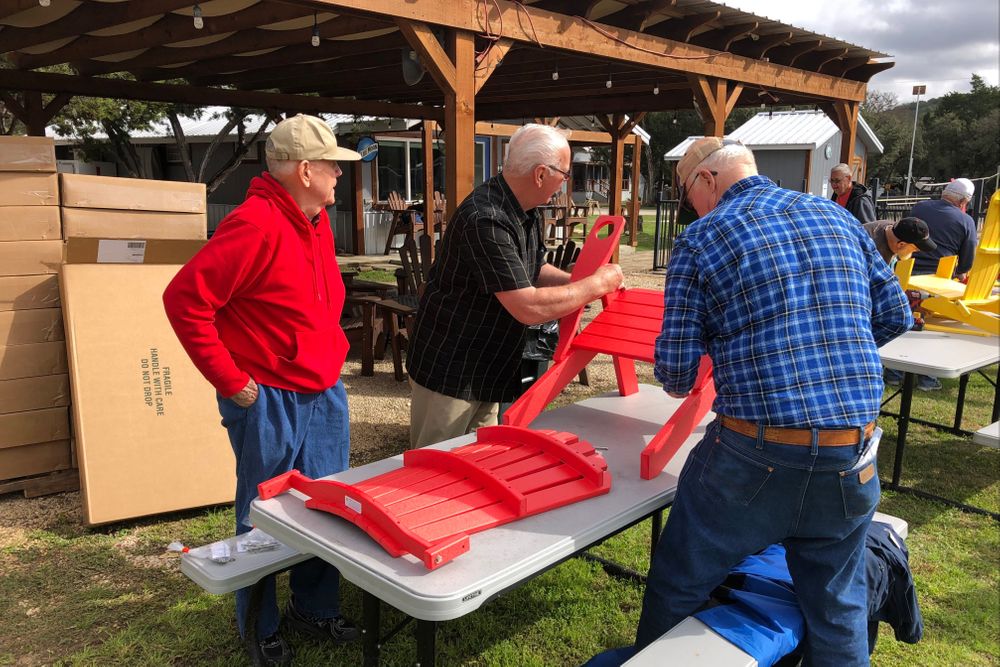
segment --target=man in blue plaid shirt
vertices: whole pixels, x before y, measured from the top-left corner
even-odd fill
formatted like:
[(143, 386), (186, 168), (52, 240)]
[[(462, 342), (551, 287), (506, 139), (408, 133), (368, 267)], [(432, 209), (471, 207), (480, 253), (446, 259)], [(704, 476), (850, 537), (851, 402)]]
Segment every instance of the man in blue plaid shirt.
[(905, 295), (865, 231), (847, 211), (830, 200), (780, 188), (757, 172), (752, 153), (738, 142), (709, 137), (694, 142), (677, 167), (682, 199), (701, 216), (678, 237), (667, 271), (663, 327), (656, 343), (655, 376), (671, 396), (683, 397), (691, 390), (702, 354), (712, 357), (717, 397), (713, 407), (718, 416), (686, 461), (666, 527), (650, 569), (637, 640), (640, 649), (700, 607), (738, 561), (774, 543), (782, 542), (807, 625), (805, 665), (868, 665), (866, 588), (863, 554), (865, 534), (880, 495), (872, 435), (883, 389), (878, 348), (909, 329), (913, 320)]

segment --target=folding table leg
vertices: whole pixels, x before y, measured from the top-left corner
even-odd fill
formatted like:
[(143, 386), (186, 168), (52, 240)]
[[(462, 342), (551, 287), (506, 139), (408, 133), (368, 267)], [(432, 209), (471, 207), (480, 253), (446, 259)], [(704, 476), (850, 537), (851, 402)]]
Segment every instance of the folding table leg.
[(900, 482), (903, 457), (910, 417), (912, 397), (915, 379), (913, 372), (906, 372), (904, 376), (900, 408), (898, 419), (897, 440), (891, 488), (897, 488)]
[(363, 661), (364, 667), (377, 667), (380, 659), (380, 643), (381, 625), (380, 620), (381, 600), (367, 591), (363, 591), (362, 595), (363, 613)]
[(436, 663), (436, 635), (438, 622), (434, 621), (427, 621), (418, 619), (416, 628), (417, 650), (417, 667), (433, 667)]

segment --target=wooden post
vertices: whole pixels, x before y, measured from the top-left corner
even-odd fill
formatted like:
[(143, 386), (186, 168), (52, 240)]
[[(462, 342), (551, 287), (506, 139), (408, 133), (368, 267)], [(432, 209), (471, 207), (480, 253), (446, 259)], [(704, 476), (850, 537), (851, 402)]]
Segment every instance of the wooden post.
[(445, 118), (447, 151), (446, 162), (446, 196), (456, 208), (473, 189), (475, 149), (475, 53), (474, 34), (467, 31), (452, 30), (449, 35), (448, 40), (455, 73), (455, 90), (445, 92)]
[(632, 184), (630, 204), (630, 223), (629, 227), (630, 239), (629, 243), (631, 247), (636, 247), (637, 243), (638, 225), (641, 195), (640, 185), (642, 141), (642, 137), (634, 134), (632, 142), (633, 147), (632, 164)]
[(422, 146), (424, 165), (424, 215), (425, 231), (430, 237), (432, 241), (430, 245), (431, 261), (434, 257), (434, 241), (436, 229), (436, 217), (434, 209), (434, 169), (433, 146), (433, 134), (436, 124), (425, 119), (422, 124)]
[(353, 191), (352, 230), (352, 243), (354, 254), (359, 255), (366, 255), (364, 221), (363, 180), (363, 162), (356, 161), (351, 163), (351, 171)]
[(821, 107), (827, 115), (831, 118), (841, 131), (841, 141), (840, 162), (847, 164), (853, 169), (854, 148), (857, 130), (858, 102), (838, 101), (822, 104)]
[(737, 83), (730, 88), (728, 82), (722, 78), (690, 75), (688, 78), (695, 94), (695, 102), (702, 114), (705, 136), (724, 136), (725, 128), (725, 122), (735, 105), (743, 89), (743, 84)]
[(43, 104), (41, 91), (23, 91), (23, 104), (19, 103), (10, 93), (0, 93), (7, 109), (19, 120), (23, 123), (29, 136), (45, 136), (45, 128), (54, 116), (71, 100), (72, 96), (67, 93), (60, 93), (54, 96), (47, 104)]

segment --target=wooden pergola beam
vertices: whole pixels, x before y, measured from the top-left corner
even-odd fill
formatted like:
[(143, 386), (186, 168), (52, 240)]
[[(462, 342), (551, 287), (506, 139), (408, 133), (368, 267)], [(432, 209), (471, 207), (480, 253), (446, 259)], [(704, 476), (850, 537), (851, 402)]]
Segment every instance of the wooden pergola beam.
[(404, 37), (420, 58), (421, 63), (443, 92), (456, 91), (456, 67), (449, 57), (429, 26), (423, 23), (407, 20), (397, 19), (396, 23)]
[(704, 122), (704, 135), (723, 137), (725, 122), (739, 98), (744, 88), (743, 83), (732, 83), (716, 78), (696, 76), (691, 76), (689, 79), (695, 94), (695, 99), (702, 114)]
[(858, 103), (843, 101), (826, 102), (820, 105), (823, 110), (838, 127), (841, 131), (841, 141), (840, 162), (851, 166), (854, 155), (854, 147), (856, 139), (858, 111), (860, 107)]
[(717, 29), (713, 31), (707, 32), (697, 35), (694, 39), (695, 43), (705, 47), (720, 51), (728, 51), (732, 43), (741, 39), (752, 33), (760, 26), (758, 21), (746, 23)]
[(424, 118), (439, 119), (443, 117), (442, 109), (427, 106), (396, 104), (371, 101), (288, 95), (254, 91), (243, 91), (168, 84), (148, 83), (6, 69), (0, 69), (0, 89), (71, 94), (75, 96), (113, 98), (188, 104), (203, 106), (212, 105), (243, 107), (290, 112), (315, 113), (323, 112), (407, 118)]
[(698, 14), (693, 14), (669, 20), (656, 25), (648, 33), (664, 38), (681, 42), (688, 42), (696, 32), (705, 26), (717, 20), (721, 15), (721, 10)]
[[(536, 39), (543, 46), (599, 58), (679, 72), (687, 72), (807, 95), (815, 98), (863, 101), (866, 84), (747, 59), (743, 57), (619, 28), (609, 28), (617, 37), (640, 48), (630, 49), (601, 35), (580, 18), (557, 15), (509, 0), (497, 0), (487, 4), (490, 21), (495, 25), (502, 16), (506, 38), (533, 45)], [(438, 0), (370, 0), (364, 4), (367, 12), (482, 33), (485, 27), (481, 3), (470, 0), (443, 3)], [(314, 6), (339, 10), (356, 7), (356, 0), (311, 0)]]
[(475, 68), (475, 78), (476, 82), (475, 89), (476, 95), (486, 85), (496, 71), (498, 67), (514, 46), (513, 40), (503, 38), (498, 40), (490, 46)]
[[(191, 0), (143, 0), (143, 2), (111, 3), (84, 3), (59, 19), (38, 27), (23, 28), (14, 26), (5, 26), (0, 33), (0, 53), (11, 51), (36, 44), (46, 43), (69, 37), (79, 37), (101, 29), (171, 12), (171, 11), (192, 5)], [(1, 18), (4, 10), (0, 10)]]
[(634, 4), (602, 17), (600, 22), (641, 32), (651, 24), (653, 17), (670, 18), (662, 15), (662, 11), (676, 6), (676, 0), (661, 0), (651, 1)]
[(38, 6), (37, 0), (8, 0), (0, 5), (0, 19), (13, 15), (30, 8)]
[(759, 36), (758, 40), (742, 41), (733, 52), (739, 55), (755, 60), (766, 57), (771, 50), (779, 46), (792, 39), (793, 35), (792, 31), (782, 31), (780, 32)]

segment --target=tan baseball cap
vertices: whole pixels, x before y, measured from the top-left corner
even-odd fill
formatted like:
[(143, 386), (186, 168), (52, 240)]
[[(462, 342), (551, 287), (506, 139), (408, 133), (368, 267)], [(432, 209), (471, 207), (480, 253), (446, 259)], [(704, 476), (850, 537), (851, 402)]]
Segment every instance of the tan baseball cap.
[(741, 143), (735, 140), (712, 136), (699, 138), (691, 144), (679, 162), (676, 168), (679, 182), (684, 184), (696, 167), (712, 154), (725, 146)]
[(279, 160), (339, 160), (346, 161), (361, 160), (361, 155), (355, 151), (339, 147), (334, 133), (323, 119), (309, 115), (299, 114), (277, 124), (270, 134), (266, 142), (265, 152), (268, 157)]

